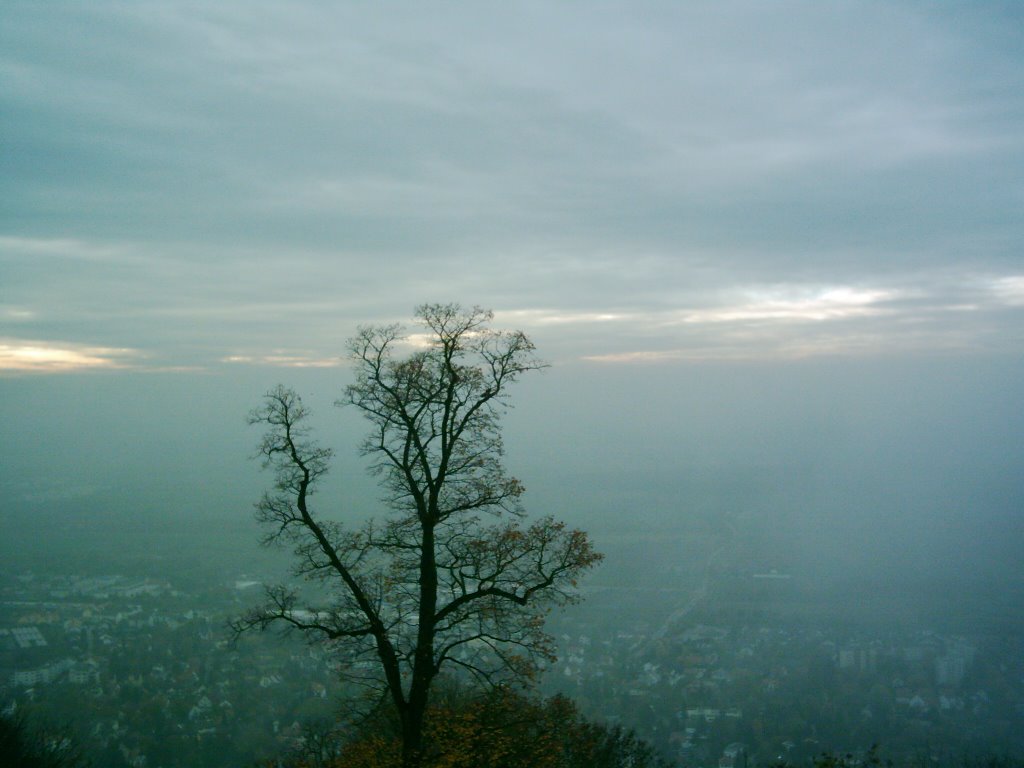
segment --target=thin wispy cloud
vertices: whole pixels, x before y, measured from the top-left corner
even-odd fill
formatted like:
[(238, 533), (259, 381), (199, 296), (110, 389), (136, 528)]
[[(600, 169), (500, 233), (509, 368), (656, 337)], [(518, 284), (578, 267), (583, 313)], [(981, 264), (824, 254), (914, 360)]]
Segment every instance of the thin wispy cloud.
[(250, 355), (232, 355), (222, 358), (221, 362), (229, 364), (256, 365), (289, 368), (327, 368), (336, 367), (342, 364), (342, 360), (338, 358), (320, 358), (311, 355), (282, 352), (280, 353), (254, 356)]

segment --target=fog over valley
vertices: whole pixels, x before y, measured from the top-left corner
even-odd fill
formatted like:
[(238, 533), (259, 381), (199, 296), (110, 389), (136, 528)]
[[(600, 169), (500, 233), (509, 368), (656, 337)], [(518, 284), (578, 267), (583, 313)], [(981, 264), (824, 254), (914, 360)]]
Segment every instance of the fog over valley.
[[(552, 511), (601, 538), (719, 536), (763, 543), (763, 565), (859, 580), (952, 581), (984, 577), (1007, 585), (1020, 577), (1022, 467), (1022, 412), (1017, 406), (1024, 381), (1024, 366), (1015, 360), (932, 358), (804, 361), (783, 365), (736, 363), (640, 367), (606, 373), (587, 363), (558, 365), (522, 386), (507, 417), (508, 465), (527, 486), (526, 509), (538, 514)], [(245, 425), (244, 416), (279, 377), (300, 388), (314, 405), (317, 430), (337, 450), (339, 461), (319, 504), (332, 515), (361, 517), (375, 512), (380, 494), (356, 449), (365, 430), (351, 412), (332, 405), (346, 378), (344, 368), (305, 372), (265, 372), (236, 381), (215, 375), (184, 381), (174, 374), (7, 379), (3, 386), (25, 406), (4, 421), (17, 446), (5, 462), (5, 504), (25, 522), (4, 532), (14, 553), (33, 547), (42, 531), (31, 531), (33, 518), (49, 520), (55, 510), (89, 509), (68, 523), (143, 534), (152, 527), (167, 535), (209, 537), (194, 526), (207, 518), (214, 531), (255, 529), (248, 513), (265, 482), (251, 457), (257, 434)], [(224, 543), (250, 549), (251, 540)], [(31, 407), (32, 400), (44, 398), (46, 407)]]

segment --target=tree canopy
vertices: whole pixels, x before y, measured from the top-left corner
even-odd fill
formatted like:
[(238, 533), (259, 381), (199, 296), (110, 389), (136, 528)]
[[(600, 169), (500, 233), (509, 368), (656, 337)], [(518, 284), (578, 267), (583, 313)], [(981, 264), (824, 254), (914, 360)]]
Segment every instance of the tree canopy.
[[(448, 688), (429, 707), (425, 722), (427, 760), (433, 768), (667, 768), (667, 764), (657, 756), (651, 746), (636, 737), (635, 733), (619, 726), (605, 725), (585, 719), (570, 700), (561, 696), (542, 699), (521, 694), (500, 686), (481, 694), (469, 696), (465, 690)], [(330, 768), (398, 768), (401, 764), (401, 740), (385, 712), (379, 717), (370, 718), (351, 734), (330, 758), (319, 760), (300, 759), (297, 765)]]

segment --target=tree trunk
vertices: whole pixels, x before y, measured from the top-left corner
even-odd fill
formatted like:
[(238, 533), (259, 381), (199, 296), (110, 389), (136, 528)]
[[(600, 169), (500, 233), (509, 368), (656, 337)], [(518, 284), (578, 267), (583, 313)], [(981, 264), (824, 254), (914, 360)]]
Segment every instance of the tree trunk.
[(422, 745), (424, 711), (409, 706), (402, 719), (402, 768), (420, 768), (422, 756)]
[(436, 570), (435, 542), (433, 524), (426, 522), (421, 524), (420, 595), (418, 618), (417, 644), (406, 712), (402, 722), (403, 730), (403, 748), (402, 752), (403, 768), (418, 768), (422, 763), (423, 731), (424, 721), (429, 700), (429, 691), (434, 675), (433, 645), (434, 641), (434, 619), (436, 610), (438, 577)]

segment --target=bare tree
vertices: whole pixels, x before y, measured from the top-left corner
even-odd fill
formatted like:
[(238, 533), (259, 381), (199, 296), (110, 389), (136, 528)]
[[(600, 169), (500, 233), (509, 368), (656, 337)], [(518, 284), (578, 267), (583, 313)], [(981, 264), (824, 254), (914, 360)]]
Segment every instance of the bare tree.
[[(529, 678), (542, 660), (552, 658), (553, 646), (542, 626), (550, 607), (577, 601), (576, 578), (600, 559), (585, 534), (551, 518), (526, 522), (519, 502), (524, 486), (504, 470), (500, 419), (509, 386), (523, 374), (544, 367), (526, 334), (491, 329), (492, 313), (478, 308), (466, 311), (457, 305), (427, 305), (417, 308), (417, 319), (426, 331), (408, 339), (400, 326), (363, 327), (348, 344), (356, 375), (337, 404), (356, 406), (373, 426), (361, 447), (379, 478), (389, 512), (362, 526), (350, 527), (322, 517), (310, 506), (313, 493), (332, 456), (309, 437), (308, 412), (295, 392), (280, 386), (267, 394), (263, 407), (251, 413), (250, 422), (268, 427), (259, 452), (276, 474), (276, 487), (258, 502), (258, 518), (268, 526), (267, 542), (286, 542), (295, 548), (297, 574), (328, 586), (324, 604), (302, 604), (295, 590), (284, 586), (269, 589), (265, 604), (234, 622), (236, 632), (282, 624), (338, 647), (348, 655), (350, 671), (367, 673), (393, 706), (402, 727), (403, 765), (419, 766), (423, 748), (423, 726), (432, 684), (444, 669), (462, 669), (483, 686)], [(398, 348), (412, 340), (412, 353), (399, 357)]]

